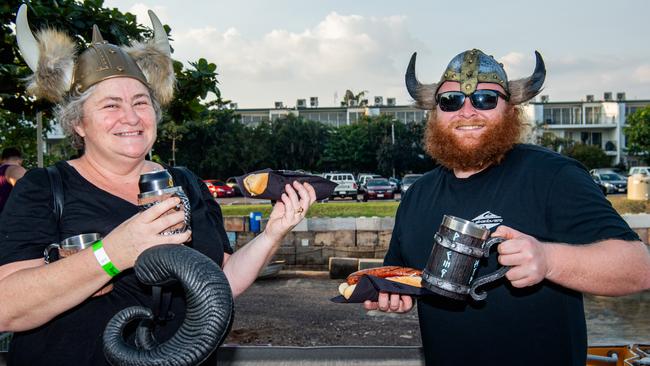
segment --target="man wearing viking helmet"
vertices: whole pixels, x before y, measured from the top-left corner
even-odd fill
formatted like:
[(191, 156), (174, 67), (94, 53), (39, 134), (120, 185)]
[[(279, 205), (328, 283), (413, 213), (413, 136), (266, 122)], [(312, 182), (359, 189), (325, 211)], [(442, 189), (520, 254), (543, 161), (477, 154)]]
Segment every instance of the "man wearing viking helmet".
[[(438, 83), (426, 85), (419, 82), (415, 75), (415, 53), (411, 59), (406, 74), (406, 85), (417, 106), (430, 112), (425, 139), (427, 152), (440, 165), (419, 179), (402, 199), (397, 214), (392, 239), (383, 263), (425, 269), (434, 241), (434, 235), (445, 214), (463, 218), (492, 231), (492, 236), (506, 239), (490, 257), (477, 267), (474, 278), (490, 273), (502, 266), (509, 267), (504, 278), (486, 287), (488, 297), (483, 301), (459, 301), (440, 296), (425, 296), (418, 298), (417, 305), (423, 345), (427, 365), (586, 365), (587, 339), (582, 293), (612, 296), (628, 294), (650, 288), (650, 254), (638, 236), (614, 210), (580, 163), (541, 147), (519, 143), (525, 121), (519, 105), (531, 99), (541, 90), (546, 71), (541, 55), (536, 52), (536, 67), (531, 77), (510, 82), (502, 65), (478, 49), (463, 52), (452, 59)], [(413, 307), (413, 298), (397, 294), (381, 293), (377, 302), (366, 301), (365, 308), (393, 312), (407, 312)], [(435, 278), (443, 286), (455, 291), (462, 287)]]
[[(251, 285), (262, 268), (278, 248), (283, 236), (302, 220), (316, 197), (312, 186), (298, 182), (286, 187), (281, 199), (276, 203), (264, 231), (234, 254), (230, 248), (219, 207), (199, 178), (185, 169), (169, 168), (175, 186), (183, 187), (192, 210), (183, 210), (178, 197), (171, 197), (149, 208), (138, 207), (139, 181), (140, 175), (163, 170), (161, 165), (145, 159), (156, 138), (156, 126), (161, 117), (161, 105), (167, 104), (173, 96), (174, 76), (167, 37), (159, 19), (150, 11), (155, 37), (149, 42), (122, 48), (105, 42), (95, 26), (91, 45), (77, 56), (75, 44), (64, 32), (44, 30), (33, 36), (27, 22), (27, 8), (24, 4), (18, 12), (16, 24), (17, 41), (25, 61), (34, 72), (27, 89), (35, 96), (55, 102), (57, 120), (83, 153), (80, 158), (56, 163), (51, 169), (33, 169), (21, 179), (13, 190), (0, 221), (0, 332), (14, 332), (8, 358), (9, 365), (62, 365), (153, 364), (190, 365), (205, 361), (225, 338), (232, 320), (233, 299)], [(102, 238), (84, 249), (48, 264), (44, 263), (43, 252), (52, 244), (77, 235), (95, 233)], [(161, 234), (184, 221), (191, 211), (191, 230)], [(174, 273), (167, 290), (152, 290), (149, 285), (168, 279), (158, 274)], [(125, 326), (131, 320), (141, 321), (133, 326)]]

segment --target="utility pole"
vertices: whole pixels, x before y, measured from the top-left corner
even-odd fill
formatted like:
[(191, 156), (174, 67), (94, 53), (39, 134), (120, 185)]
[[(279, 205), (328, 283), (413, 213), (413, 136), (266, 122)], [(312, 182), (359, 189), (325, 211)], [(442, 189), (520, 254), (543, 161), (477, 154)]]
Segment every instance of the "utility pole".
[(395, 145), (395, 136), (394, 123), (394, 119), (391, 123), (391, 133), (393, 150), (393, 154), (391, 154), (392, 170), (392, 177), (396, 178), (394, 163), (395, 157), (394, 159)]
[(42, 134), (43, 136), (42, 111), (38, 111), (36, 115), (37, 126), (36, 130), (37, 134), (37, 165), (40, 169), (44, 166), (43, 159), (43, 141)]

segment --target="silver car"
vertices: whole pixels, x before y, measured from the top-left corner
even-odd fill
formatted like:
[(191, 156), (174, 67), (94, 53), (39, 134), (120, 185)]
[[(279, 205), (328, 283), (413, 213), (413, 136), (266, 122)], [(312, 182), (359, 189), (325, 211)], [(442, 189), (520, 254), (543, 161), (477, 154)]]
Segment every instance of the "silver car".
[(594, 180), (601, 185), (605, 187), (607, 194), (616, 193), (627, 193), (627, 179), (618, 174), (611, 172), (607, 172), (605, 173), (597, 173), (591, 174)]
[(407, 191), (414, 182), (422, 176), (422, 174), (408, 174), (403, 177), (402, 181), (401, 192), (403, 194)]

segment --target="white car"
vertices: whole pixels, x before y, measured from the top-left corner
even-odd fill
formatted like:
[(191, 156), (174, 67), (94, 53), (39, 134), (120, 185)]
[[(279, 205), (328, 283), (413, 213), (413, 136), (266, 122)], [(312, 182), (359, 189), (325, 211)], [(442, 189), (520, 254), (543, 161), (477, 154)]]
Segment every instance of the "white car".
[(631, 167), (629, 171), (629, 175), (637, 174), (641, 174), (650, 176), (650, 167), (646, 166), (639, 166), (637, 167)]
[(356, 200), (358, 191), (357, 192), (358, 187), (353, 175), (350, 173), (326, 173), (322, 176), (326, 179), (338, 184), (335, 188), (331, 197), (334, 198), (338, 197), (343, 198), (349, 197)]

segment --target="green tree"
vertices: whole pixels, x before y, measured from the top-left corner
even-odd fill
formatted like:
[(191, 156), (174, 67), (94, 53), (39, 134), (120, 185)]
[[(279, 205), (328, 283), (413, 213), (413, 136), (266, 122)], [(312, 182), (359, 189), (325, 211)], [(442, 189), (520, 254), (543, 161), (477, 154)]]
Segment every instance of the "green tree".
[(554, 133), (546, 132), (541, 135), (538, 139), (538, 144), (542, 146), (546, 147), (554, 151), (563, 153), (565, 149), (571, 148), (574, 144), (573, 140), (556, 136)]
[(563, 152), (566, 155), (579, 161), (589, 169), (593, 169), (603, 167), (611, 166), (611, 157), (607, 156), (603, 150), (599, 146), (580, 144), (574, 144)]
[[(26, 94), (24, 80), (31, 72), (20, 55), (13, 31), (17, 10), (23, 1), (15, 0), (7, 0), (0, 5), (0, 16), (2, 23), (0, 31), (0, 139), (3, 145), (21, 146), (28, 163), (35, 161), (36, 151), (36, 139), (35, 118), (37, 111), (43, 111), (44, 133), (50, 129), (49, 123), (52, 104), (44, 101), (36, 101)], [(49, 27), (62, 30), (73, 36), (81, 46), (92, 38), (92, 25), (96, 23), (103, 32), (104, 38), (110, 42), (122, 44), (134, 39), (140, 40), (150, 35), (147, 29), (137, 24), (134, 14), (122, 13), (117, 9), (103, 8), (103, 0), (88, 0), (82, 1), (64, 0), (52, 1), (34, 0), (28, 2), (30, 24), (33, 30)], [(49, 157), (50, 161), (57, 157)]]
[(350, 90), (348, 88), (345, 93), (342, 101), (341, 102), (341, 106), (349, 106), (351, 101), (354, 101), (356, 105), (361, 105), (362, 98), (365, 96), (368, 91), (365, 90), (360, 92), (356, 94)]
[(643, 158), (646, 163), (650, 163), (650, 106), (646, 106), (645, 108), (639, 109), (635, 112), (627, 116), (626, 127), (623, 129), (627, 139), (627, 145), (629, 154), (638, 156)]
[(317, 169), (325, 147), (325, 142), (329, 134), (329, 128), (325, 125), (321, 123), (305, 120), (304, 118), (289, 114), (271, 122), (271, 131), (272, 135), (271, 144), (271, 160), (272, 166), (278, 169), (287, 169), (294, 170), (298, 169), (311, 170)]
[[(159, 150), (158, 155), (167, 157), (170, 165), (176, 165), (176, 154), (179, 148), (177, 144), (187, 130), (189, 124), (208, 119), (210, 112), (209, 107), (223, 108), (229, 101), (222, 100), (220, 91), (217, 86), (217, 66), (202, 58), (195, 62), (190, 62), (191, 68), (184, 69), (182, 63), (174, 60), (174, 68), (177, 80), (175, 97), (166, 109), (160, 128), (161, 139), (167, 142), (161, 142), (159, 146), (167, 146), (170, 154)], [(209, 94), (213, 94), (216, 98), (210, 102), (206, 102)], [(182, 164), (190, 166), (193, 162), (186, 161)]]

